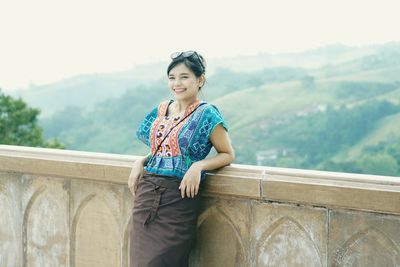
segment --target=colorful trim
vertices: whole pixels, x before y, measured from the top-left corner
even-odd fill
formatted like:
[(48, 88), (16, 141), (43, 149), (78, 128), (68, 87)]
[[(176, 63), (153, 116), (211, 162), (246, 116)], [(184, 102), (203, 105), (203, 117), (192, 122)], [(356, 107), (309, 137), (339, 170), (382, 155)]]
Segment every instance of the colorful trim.
[[(201, 104), (201, 100), (197, 100), (188, 106), (185, 111), (183, 117), (185, 117), (184, 121), (180, 122), (180, 117), (176, 117), (166, 116), (168, 107), (173, 102), (169, 101), (163, 102), (159, 105), (158, 111), (158, 115), (153, 124), (151, 128), (150, 135), (150, 139), (152, 144), (151, 149), (153, 155), (164, 157), (174, 157), (178, 156), (182, 154), (178, 142), (178, 137), (180, 132), (191, 116), (186, 117), (186, 116), (191, 113)], [(174, 127), (170, 134), (169, 134), (161, 145), (160, 144), (164, 138), (165, 135), (169, 132), (172, 127)], [(159, 147), (158, 151), (154, 151), (158, 148)]]

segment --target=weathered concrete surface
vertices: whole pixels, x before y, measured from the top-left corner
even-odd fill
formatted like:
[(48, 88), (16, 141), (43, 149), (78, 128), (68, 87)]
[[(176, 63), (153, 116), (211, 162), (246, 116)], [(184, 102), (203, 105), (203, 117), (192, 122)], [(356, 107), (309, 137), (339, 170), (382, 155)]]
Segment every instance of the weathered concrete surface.
[(50, 177), (27, 175), (23, 175), (22, 180), (23, 196), (22, 194), (23, 228), (24, 254), (23, 263), (29, 266), (68, 266), (69, 248), (69, 200), (68, 188), (65, 186), (67, 181)]
[(203, 199), (202, 208), (198, 221), (198, 227), (196, 243), (191, 255), (191, 266), (221, 266), (221, 262), (226, 266), (246, 266), (249, 260), (250, 236), (250, 202), (245, 200), (235, 199), (214, 198), (208, 197)]
[(0, 171), (0, 266), (21, 266), (22, 262), (22, 226), (21, 199), (22, 186), (21, 185), (21, 174), (5, 173)]
[(324, 209), (308, 207), (302, 207), (279, 204), (272, 204), (253, 202), (253, 219), (252, 230), (254, 257), (252, 258), (254, 266), (326, 266), (326, 247), (328, 235), (326, 226), (328, 222), (327, 211)]
[(351, 211), (337, 210), (330, 212), (330, 223), (329, 227), (330, 237), (330, 250), (329, 261), (332, 266), (400, 266), (400, 216), (385, 215), (373, 213), (363, 213)]
[[(378, 266), (400, 266), (400, 177), (391, 177), (335, 173), (238, 165), (234, 165), (209, 174), (204, 193), (201, 212), (198, 222), (197, 239), (190, 258), (191, 266)], [(131, 165), (135, 158), (131, 156), (10, 146), (0, 146), (0, 266), (128, 266), (129, 237), (133, 199), (126, 185)]]

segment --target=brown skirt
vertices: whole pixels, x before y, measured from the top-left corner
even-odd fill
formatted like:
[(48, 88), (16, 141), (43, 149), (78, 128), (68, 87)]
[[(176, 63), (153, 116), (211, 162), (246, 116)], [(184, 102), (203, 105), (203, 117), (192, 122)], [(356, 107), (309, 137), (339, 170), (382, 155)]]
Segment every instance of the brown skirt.
[(182, 198), (179, 188), (180, 181), (175, 177), (146, 173), (139, 182), (134, 201), (133, 214), (133, 225), (130, 235), (130, 267), (165, 267), (169, 266), (174, 267), (188, 266), (189, 255), (195, 234), (201, 196), (199, 194), (193, 198)]

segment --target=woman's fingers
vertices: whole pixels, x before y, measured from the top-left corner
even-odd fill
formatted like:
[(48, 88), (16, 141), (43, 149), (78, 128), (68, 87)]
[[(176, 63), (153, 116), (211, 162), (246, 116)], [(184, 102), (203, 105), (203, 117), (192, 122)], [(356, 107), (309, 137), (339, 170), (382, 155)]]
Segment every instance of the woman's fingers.
[(187, 197), (191, 197), (190, 193), (191, 195), (191, 187), (188, 183), (188, 185), (186, 185), (186, 195)]
[(191, 192), (191, 197), (194, 198), (195, 196), (195, 185), (192, 185), (191, 188), (190, 192), (191, 190), (190, 194)]
[(129, 189), (133, 194), (132, 190), (133, 192), (133, 182), (131, 178), (131, 176), (128, 181), (128, 187)]
[(184, 198), (185, 196), (193, 198), (198, 194), (199, 188), (199, 182), (194, 181), (194, 179), (190, 179), (188, 178), (182, 180), (180, 185), (179, 188), (181, 192), (181, 197)]
[(184, 198), (185, 194), (186, 186), (186, 184), (182, 182), (179, 188), (180, 188), (181, 193), (181, 197)]
[(141, 179), (143, 175), (143, 173), (138, 173), (140, 174), (134, 175), (134, 174), (129, 177), (128, 182), (128, 186), (132, 194), (136, 194), (135, 193), (138, 187), (139, 182)]
[(179, 188), (180, 188), (181, 193), (181, 197), (184, 198), (186, 194), (187, 197), (194, 197), (195, 187), (189, 184), (187, 184), (183, 182), (182, 182)]
[(136, 190), (135, 185), (133, 185), (129, 187), (130, 192), (131, 190), (132, 195), (134, 195)]

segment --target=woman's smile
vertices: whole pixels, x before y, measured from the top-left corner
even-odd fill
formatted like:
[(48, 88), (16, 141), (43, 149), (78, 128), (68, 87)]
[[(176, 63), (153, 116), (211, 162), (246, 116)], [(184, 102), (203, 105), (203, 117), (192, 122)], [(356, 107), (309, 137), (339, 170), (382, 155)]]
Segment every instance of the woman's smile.
[(176, 93), (181, 93), (186, 91), (186, 88), (175, 88), (174, 91)]

